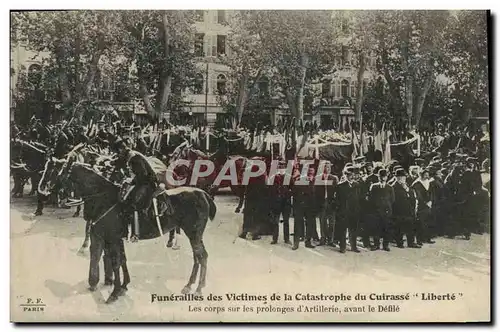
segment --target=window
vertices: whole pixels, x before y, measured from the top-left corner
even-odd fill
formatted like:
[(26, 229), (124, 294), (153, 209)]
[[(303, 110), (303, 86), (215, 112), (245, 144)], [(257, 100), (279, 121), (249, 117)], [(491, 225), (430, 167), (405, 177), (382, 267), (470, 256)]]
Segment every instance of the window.
[(203, 93), (203, 89), (204, 79), (202, 74), (201, 73), (197, 73), (199, 74), (196, 74), (193, 87), (193, 93), (196, 94), (201, 94)]
[(195, 36), (195, 56), (200, 57), (204, 56), (204, 38), (205, 34), (203, 33), (197, 33)]
[(217, 93), (220, 94), (225, 94), (226, 92), (226, 78), (223, 74), (219, 74), (217, 77)]
[(323, 80), (322, 85), (322, 98), (326, 98), (330, 96), (331, 94), (331, 80)]
[(206, 39), (207, 39), (206, 46), (206, 53), (205, 51), (206, 56), (216, 56), (217, 54), (217, 36), (213, 35), (209, 35)]
[(203, 22), (204, 20), (204, 11), (202, 10), (196, 10), (195, 13), (195, 21), (198, 22)]
[(218, 10), (217, 13), (218, 22), (219, 24), (223, 24), (226, 23), (226, 18), (225, 11), (223, 10)]
[(269, 80), (266, 76), (262, 76), (264, 77), (261, 77), (257, 84), (258, 85), (258, 89), (261, 94), (268, 95), (269, 93)]
[(353, 82), (351, 84), (351, 95), (349, 95), (353, 98), (355, 97), (356, 93), (356, 84), (357, 83)]
[(335, 98), (340, 97), (340, 83), (337, 79), (334, 83), (334, 89), (333, 94)]
[(221, 55), (225, 55), (226, 53), (225, 47), (226, 43), (226, 36), (222, 35), (217, 35), (217, 54)]
[(348, 81), (344, 79), (341, 83), (341, 97), (344, 98), (348, 97), (349, 91), (349, 83)]

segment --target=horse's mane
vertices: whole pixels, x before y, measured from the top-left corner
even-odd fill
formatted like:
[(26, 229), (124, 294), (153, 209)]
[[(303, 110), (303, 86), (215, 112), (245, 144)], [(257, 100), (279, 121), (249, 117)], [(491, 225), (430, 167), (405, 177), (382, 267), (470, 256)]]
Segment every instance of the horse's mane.
[(106, 189), (118, 191), (119, 187), (118, 186), (100, 174), (91, 168), (86, 164), (75, 162), (72, 166), (73, 170), (77, 169), (81, 172), (85, 173), (85, 178), (84, 182), (87, 186), (91, 187), (95, 187), (96, 192), (99, 188), (105, 187)]

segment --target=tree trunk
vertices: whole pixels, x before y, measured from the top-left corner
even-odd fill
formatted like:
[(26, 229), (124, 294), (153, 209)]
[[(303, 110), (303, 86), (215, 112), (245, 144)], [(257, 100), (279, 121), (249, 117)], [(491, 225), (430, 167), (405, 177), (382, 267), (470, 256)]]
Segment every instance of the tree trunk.
[(67, 67), (68, 61), (67, 61), (65, 52), (61, 47), (57, 52), (56, 59), (58, 66), (58, 79), (59, 87), (61, 92), (61, 96), (62, 102), (64, 106), (69, 106), (72, 102), (72, 95), (70, 90), (69, 81), (67, 73)]
[(167, 65), (167, 60), (170, 55), (170, 41), (169, 20), (166, 10), (162, 16), (162, 43), (164, 62), (160, 72), (160, 77), (158, 93), (157, 98), (157, 105), (156, 110), (158, 115), (159, 114), (167, 111), (167, 107), (170, 93), (171, 93), (172, 77), (169, 69)]
[(359, 52), (359, 62), (357, 76), (356, 100), (355, 117), (356, 121), (361, 121), (361, 117), (363, 101), (364, 97), (364, 88), (363, 84), (364, 80), (363, 79), (366, 66), (365, 59), (365, 53), (366, 52), (363, 51)]
[(419, 125), (426, 97), (434, 80), (433, 74), (429, 74), (426, 78), (424, 82), (423, 87), (416, 101), (416, 103), (413, 115), (413, 124), (418, 127)]
[(387, 51), (388, 50), (384, 49), (382, 51), (382, 57), (381, 55), (383, 69), (384, 77), (388, 84), (390, 93), (394, 101), (394, 102), (402, 100), (401, 99), (400, 92), (399, 88), (394, 82), (388, 68), (389, 68), (389, 62), (388, 58)]
[[(95, 76), (98, 70), (98, 64), (106, 46), (104, 36), (101, 31), (98, 35), (97, 48), (96, 52), (92, 56), (88, 69), (87, 74), (83, 83), (83, 97), (86, 99), (90, 99), (90, 95), (91, 89), (95, 79)], [(100, 14), (98, 19), (99, 25), (103, 27), (106, 23), (105, 21), (106, 17), (104, 14)]]
[(300, 85), (298, 90), (297, 99), (297, 104), (296, 108), (297, 114), (297, 118), (303, 120), (304, 114), (304, 107), (303, 103), (304, 99), (304, 90), (306, 74), (307, 69), (309, 61), (309, 59), (308, 55), (304, 52), (301, 54), (300, 73)]
[(405, 75), (405, 97), (406, 115), (409, 127), (412, 129), (414, 128), (413, 117), (412, 119), (413, 109), (413, 93), (414, 85), (413, 87), (414, 81), (412, 75), (412, 71), (409, 65), (409, 59), (408, 46), (409, 42), (408, 40), (404, 42), (402, 49), (402, 68)]
[[(237, 121), (233, 127), (239, 126), (241, 122), (244, 109), (247, 98), (247, 87), (249, 75), (249, 74), (244, 67), (240, 82), (239, 89), (238, 99), (236, 107)], [(235, 129), (237, 128), (232, 128)]]
[(156, 114), (155, 109), (152, 104), (148, 89), (147, 88), (147, 82), (144, 78), (144, 77), (143, 73), (142, 75), (140, 70), (138, 70), (139, 86), (139, 93), (143, 101), (145, 108), (146, 112), (152, 116), (154, 118), (156, 118)]

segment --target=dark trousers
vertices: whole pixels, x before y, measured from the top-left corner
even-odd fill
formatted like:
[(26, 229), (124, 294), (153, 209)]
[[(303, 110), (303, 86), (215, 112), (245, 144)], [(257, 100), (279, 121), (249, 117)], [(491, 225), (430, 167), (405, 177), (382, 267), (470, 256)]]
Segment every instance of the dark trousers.
[(271, 210), (271, 221), (273, 224), (273, 241), (278, 241), (279, 232), (280, 216), (283, 215), (283, 233), (284, 241), (288, 243), (290, 235), (289, 226), (289, 220), (291, 213), (291, 201), (290, 197), (280, 197), (276, 199), (275, 204)]
[(373, 236), (370, 223), (371, 225), (371, 220), (373, 219), (371, 214), (365, 211), (361, 211), (362, 213), (360, 219), (360, 227), (359, 232), (362, 238), (362, 241), (365, 248), (367, 248), (371, 246), (370, 241), (370, 236)]
[(336, 222), (336, 231), (335, 229), (336, 234), (335, 238), (338, 239), (339, 243), (340, 250), (346, 250), (346, 243), (347, 229), (349, 229), (349, 243), (352, 250), (357, 249), (357, 237), (359, 222), (359, 217), (354, 215), (347, 216), (343, 215), (338, 215)]
[(418, 245), (424, 242), (428, 242), (431, 238), (430, 239), (429, 221), (431, 217), (431, 209), (426, 206), (417, 211), (415, 227), (415, 233)]
[(322, 209), (320, 217), (320, 227), (321, 239), (327, 242), (333, 241), (333, 235), (335, 224), (335, 212), (334, 207), (332, 202), (326, 202)]
[(393, 216), (393, 235), (397, 245), (402, 247), (403, 243), (403, 237), (406, 235), (407, 245), (414, 245), (415, 240), (414, 227), (414, 218), (410, 216)]
[(380, 246), (380, 240), (382, 237), (383, 243), (384, 248), (388, 247), (391, 239), (390, 232), (390, 224), (391, 216), (387, 215), (378, 214), (374, 214), (372, 217), (373, 228), (372, 231), (374, 241), (373, 242), (374, 247), (379, 248)]
[(305, 229), (305, 242), (310, 242), (313, 236), (315, 223), (315, 216), (314, 212), (312, 208), (300, 203), (297, 203), (293, 205), (294, 211), (294, 242), (298, 243), (300, 238), (304, 233), (304, 227)]

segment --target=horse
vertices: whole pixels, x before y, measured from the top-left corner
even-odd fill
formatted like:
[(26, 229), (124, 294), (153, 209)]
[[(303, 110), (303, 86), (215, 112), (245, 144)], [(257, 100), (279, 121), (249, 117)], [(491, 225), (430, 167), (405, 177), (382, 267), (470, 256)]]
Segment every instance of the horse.
[[(69, 161), (65, 167), (65, 176), (80, 188), (85, 205), (92, 223), (90, 230), (91, 243), (90, 247), (89, 290), (94, 291), (99, 280), (99, 261), (104, 249), (108, 249), (114, 276), (114, 289), (105, 303), (111, 303), (117, 300), (126, 290), (126, 285), (131, 281), (126, 264), (125, 252), (120, 249), (123, 242), (122, 238), (126, 228), (126, 223), (122, 221), (123, 217), (119, 197), (120, 187), (108, 180), (86, 165)], [(180, 227), (189, 239), (193, 252), (193, 268), (188, 282), (181, 291), (185, 295), (191, 291), (191, 286), (195, 283), (201, 265), (200, 278), (195, 294), (200, 294), (206, 283), (207, 260), (208, 254), (203, 243), (203, 235), (208, 219), (214, 220), (216, 212), (216, 207), (210, 196), (201, 189), (189, 187), (181, 187), (173, 189), (166, 190), (156, 195), (158, 214), (151, 212), (147, 219), (141, 221), (140, 241), (159, 237), (176, 227)], [(120, 285), (120, 266), (124, 272), (124, 283)]]
[[(62, 166), (61, 162), (58, 163), (56, 158), (50, 156), (45, 164), (45, 167), (38, 185), (38, 191), (37, 208), (34, 215), (43, 215), (44, 201), (53, 194), (56, 194), (55, 200), (58, 201), (60, 198), (58, 194), (65, 194), (65, 197), (69, 196), (72, 189), (75, 191), (75, 196), (78, 196), (77, 190), (74, 190), (69, 183), (63, 183), (59, 177)], [(82, 163), (95, 164), (100, 156), (91, 150), (85, 147), (85, 144), (81, 143), (74, 147), (71, 151), (66, 154), (65, 158), (73, 158)], [(81, 205), (78, 205), (76, 211), (73, 215), (73, 217), (79, 217), (81, 210)]]
[[(24, 162), (23, 168), (22, 169), (25, 176), (31, 178), (31, 183), (32, 187), (31, 190), (30, 195), (33, 195), (36, 191), (46, 159), (47, 151), (43, 150), (28, 142), (21, 140), (15, 140), (12, 145), (12, 148), (18, 153), (18, 157)], [(15, 187), (18, 194), (23, 192), (24, 183), (15, 183)]]

